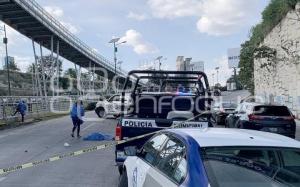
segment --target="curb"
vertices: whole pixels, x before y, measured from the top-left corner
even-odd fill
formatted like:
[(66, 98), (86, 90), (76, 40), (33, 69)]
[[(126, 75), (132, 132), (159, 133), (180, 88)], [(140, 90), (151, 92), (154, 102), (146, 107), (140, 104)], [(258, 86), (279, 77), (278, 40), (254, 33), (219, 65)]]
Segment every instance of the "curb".
[(43, 121), (45, 121), (61, 117), (67, 116), (69, 114), (63, 114), (61, 115), (54, 115), (46, 116), (43, 118), (40, 117), (32, 118), (25, 120), (25, 122), (21, 123), (23, 122), (16, 122), (18, 121), (5, 123), (0, 124), (0, 131), (3, 130), (9, 129), (16, 128), (24, 126), (31, 125), (38, 122)]

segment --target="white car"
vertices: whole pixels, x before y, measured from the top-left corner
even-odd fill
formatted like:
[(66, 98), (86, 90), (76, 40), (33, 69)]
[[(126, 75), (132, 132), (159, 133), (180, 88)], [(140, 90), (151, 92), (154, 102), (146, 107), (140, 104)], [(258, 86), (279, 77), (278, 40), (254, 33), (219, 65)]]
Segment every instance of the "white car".
[[(108, 115), (114, 115), (112, 116), (117, 117), (120, 115), (121, 109), (121, 95), (119, 94), (117, 94), (112, 96), (107, 100), (108, 99), (103, 99), (97, 102), (96, 106), (95, 111), (99, 118), (103, 118), (107, 116)], [(125, 94), (125, 104), (124, 102), (125, 108), (129, 108), (129, 107), (131, 103), (131, 98), (129, 94)]]
[(214, 128), (206, 129), (171, 129), (159, 132), (148, 141), (144, 145), (141, 150), (129, 149), (126, 151), (128, 156), (124, 163), (119, 182), (119, 187), (173, 187), (177, 186), (192, 187), (278, 187), (300, 187), (300, 142), (283, 136), (266, 132), (262, 132), (247, 130)]

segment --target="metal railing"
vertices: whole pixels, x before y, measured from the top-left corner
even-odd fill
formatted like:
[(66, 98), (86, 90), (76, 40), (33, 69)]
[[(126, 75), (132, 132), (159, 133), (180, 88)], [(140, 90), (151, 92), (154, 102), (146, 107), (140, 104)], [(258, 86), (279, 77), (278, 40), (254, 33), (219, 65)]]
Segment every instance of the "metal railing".
[[(93, 60), (106, 68), (114, 72), (114, 64), (110, 61), (101, 55), (99, 54), (86, 44), (83, 42), (66, 28), (66, 27), (52, 16), (34, 0), (14, 0), (14, 2), (21, 6), (23, 8), (29, 13), (37, 19), (49, 29), (63, 39), (68, 43)], [(121, 75), (126, 76), (126, 71), (122, 70), (117, 70), (117, 74)]]
[[(26, 117), (29, 118), (37, 116), (42, 118), (44, 114), (65, 114), (69, 112), (72, 106), (76, 101), (79, 97), (78, 96), (65, 96), (45, 97), (27, 96), (19, 97), (0, 97), (0, 120), (8, 120), (17, 118), (18, 114), (14, 115), (16, 111), (17, 106), (19, 101), (24, 101), (27, 108), (26, 113)], [(84, 102), (85, 106), (90, 103), (99, 101), (101, 96), (90, 96), (88, 97), (80, 97)]]

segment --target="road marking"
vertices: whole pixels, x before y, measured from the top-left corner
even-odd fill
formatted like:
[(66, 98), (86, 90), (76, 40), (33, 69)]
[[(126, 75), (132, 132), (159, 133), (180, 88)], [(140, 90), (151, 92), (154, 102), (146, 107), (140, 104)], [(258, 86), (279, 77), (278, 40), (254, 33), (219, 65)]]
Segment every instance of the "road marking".
[[(0, 169), (0, 175), (17, 171), (27, 168), (29, 168), (37, 166), (43, 164), (60, 160), (70, 157), (72, 157), (88, 153), (97, 151), (116, 146), (117, 145), (124, 144), (131, 141), (137, 140), (143, 138), (147, 136), (151, 136), (165, 129), (149, 133), (134, 137), (124, 140), (118, 141), (114, 141), (109, 143), (91, 147), (83, 149), (73, 152), (63, 154), (54, 156), (46, 159), (33, 162), (26, 163), (11, 167), (5, 168)], [(206, 114), (206, 112), (203, 113), (198, 115), (192, 118), (182, 122), (181, 124), (177, 124), (170, 127), (171, 128), (175, 128), (183, 124), (184, 123), (189, 122), (194, 119), (204, 114)]]

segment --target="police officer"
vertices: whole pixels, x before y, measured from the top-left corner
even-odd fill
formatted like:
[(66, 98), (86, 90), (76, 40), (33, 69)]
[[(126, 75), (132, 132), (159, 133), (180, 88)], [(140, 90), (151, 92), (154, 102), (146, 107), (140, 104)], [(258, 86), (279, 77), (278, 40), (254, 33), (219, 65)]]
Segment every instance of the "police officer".
[(71, 112), (71, 118), (73, 123), (73, 127), (71, 136), (74, 137), (74, 133), (77, 128), (77, 136), (78, 138), (82, 137), (80, 135), (80, 126), (83, 122), (82, 118), (85, 114), (84, 113), (83, 102), (80, 100), (78, 100), (73, 106)]

